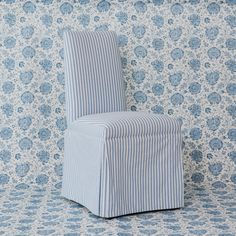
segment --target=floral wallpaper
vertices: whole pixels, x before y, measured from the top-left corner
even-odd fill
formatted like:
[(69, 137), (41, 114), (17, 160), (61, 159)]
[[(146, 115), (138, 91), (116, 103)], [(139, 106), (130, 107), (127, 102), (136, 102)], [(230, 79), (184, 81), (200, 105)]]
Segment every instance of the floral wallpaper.
[[(221, 235), (234, 236), (236, 231), (236, 115), (236, 0), (75, 0), (71, 1), (59, 0), (0, 0), (0, 235), (62, 235), (66, 236), (93, 235), (116, 235), (121, 236), (144, 235)], [(67, 30), (112, 30), (116, 32), (122, 61), (126, 91), (128, 110), (145, 111), (158, 114), (167, 114), (183, 121), (183, 154), (185, 178), (185, 207), (178, 210), (162, 211), (131, 215), (107, 220), (96, 217), (79, 204), (66, 200), (60, 196), (64, 142), (63, 135), (66, 128), (62, 33)]]
[(137, 1), (116, 0), (112, 1), (104, 0), (99, 1), (87, 0), (64, 1), (48, 0), (26, 1), (6, 0), (0, 2), (0, 141), (0, 185), (33, 184), (37, 186), (45, 186), (51, 183), (59, 187), (61, 182), (63, 154), (63, 134), (66, 128), (63, 59), (63, 32), (67, 30), (112, 30), (116, 32), (123, 66), (128, 108), (134, 111), (147, 111), (158, 114), (167, 114), (183, 121), (183, 155), (186, 183), (209, 184), (216, 188), (224, 187), (228, 184), (236, 184), (236, 40), (236, 0), (215, 1), (199, 0), (180, 1), (162, 0)]

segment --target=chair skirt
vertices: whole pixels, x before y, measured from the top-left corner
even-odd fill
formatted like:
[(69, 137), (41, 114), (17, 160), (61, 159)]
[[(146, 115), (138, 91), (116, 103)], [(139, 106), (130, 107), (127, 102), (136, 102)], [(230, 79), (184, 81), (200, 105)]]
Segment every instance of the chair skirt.
[(183, 169), (181, 155), (182, 142), (181, 135), (181, 124), (179, 121), (164, 115), (157, 115), (140, 112), (113, 112), (85, 116), (72, 123), (65, 133), (65, 152), (63, 172), (62, 191), (62, 196), (79, 203), (83, 205), (96, 215), (107, 218), (134, 213), (165, 209), (170, 209), (183, 207), (184, 203), (184, 194)]

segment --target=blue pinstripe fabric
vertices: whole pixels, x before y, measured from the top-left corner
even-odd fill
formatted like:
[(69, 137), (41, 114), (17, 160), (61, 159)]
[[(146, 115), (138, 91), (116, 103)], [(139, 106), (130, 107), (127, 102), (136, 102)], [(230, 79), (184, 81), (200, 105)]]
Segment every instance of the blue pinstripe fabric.
[(85, 116), (80, 118), (76, 121), (72, 122), (67, 131), (65, 146), (66, 150), (63, 181), (63, 195), (88, 207), (94, 214), (105, 217), (112, 217), (131, 213), (161, 209), (180, 208), (183, 204), (183, 173), (181, 157), (181, 124), (176, 120), (163, 115), (156, 115), (140, 112), (113, 112)]
[(67, 121), (69, 123), (81, 116), (90, 114), (117, 111), (125, 111), (124, 83), (122, 79), (122, 75), (121, 62), (116, 40), (116, 34), (113, 32), (66, 32), (64, 35), (64, 41), (65, 75), (66, 79), (65, 84), (67, 92), (66, 95), (66, 103)]
[[(122, 137), (127, 136), (134, 136), (153, 135), (163, 133), (169, 133), (180, 132), (180, 122), (177, 120), (165, 115), (157, 115), (144, 112), (111, 112), (107, 113), (95, 114), (92, 115), (84, 116), (79, 119), (80, 124), (84, 123), (86, 124), (104, 127), (104, 132), (103, 137), (110, 138)], [(71, 124), (74, 125), (74, 123)]]
[[(143, 112), (124, 112), (124, 93), (122, 84), (120, 63), (114, 33), (108, 32), (97, 33), (85, 32), (81, 33), (71, 32), (65, 34), (65, 64), (66, 88), (68, 128), (65, 134), (65, 152), (63, 172), (62, 195), (67, 198), (76, 201), (85, 206), (95, 214), (104, 217), (112, 217), (139, 212), (162, 209), (178, 208), (183, 206), (183, 172), (181, 156), (181, 124), (176, 120), (167, 116), (150, 114)], [(108, 87), (114, 90), (110, 95), (107, 91)], [(84, 49), (76, 49), (80, 46)], [(91, 99), (86, 96), (92, 95)], [(95, 63), (94, 58), (99, 61)]]

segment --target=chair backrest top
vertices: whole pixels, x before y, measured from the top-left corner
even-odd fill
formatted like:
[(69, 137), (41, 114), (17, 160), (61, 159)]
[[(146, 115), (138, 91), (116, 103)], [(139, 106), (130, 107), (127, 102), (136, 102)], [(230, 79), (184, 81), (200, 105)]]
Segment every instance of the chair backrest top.
[(64, 51), (65, 73), (66, 101), (66, 112), (68, 124), (80, 117), (86, 115), (98, 113), (118, 111), (122, 111), (126, 110), (125, 101), (124, 84), (122, 74), (121, 60), (117, 43), (117, 37), (114, 31), (104, 31), (92, 32), (88, 31), (76, 32), (69, 31), (64, 33)]

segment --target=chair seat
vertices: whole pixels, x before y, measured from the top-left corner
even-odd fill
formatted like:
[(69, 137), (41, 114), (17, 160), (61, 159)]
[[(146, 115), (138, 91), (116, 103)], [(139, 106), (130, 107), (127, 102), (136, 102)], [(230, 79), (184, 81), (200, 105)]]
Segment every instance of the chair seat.
[(149, 211), (153, 210), (177, 208), (183, 206), (183, 174), (181, 158), (181, 122), (175, 119), (162, 115), (156, 115), (143, 112), (111, 112), (84, 116), (71, 123), (65, 133), (65, 159), (62, 191), (62, 195), (85, 206), (96, 215), (104, 217), (112, 217), (139, 212)]
[(111, 112), (109, 113), (103, 113), (84, 116), (80, 118), (76, 121), (71, 123), (71, 130), (80, 130), (80, 134), (84, 134), (88, 136), (108, 138), (120, 138), (128, 136), (139, 136), (165, 134), (180, 132), (181, 130), (181, 122), (165, 115), (158, 115), (152, 114), (145, 112)]

